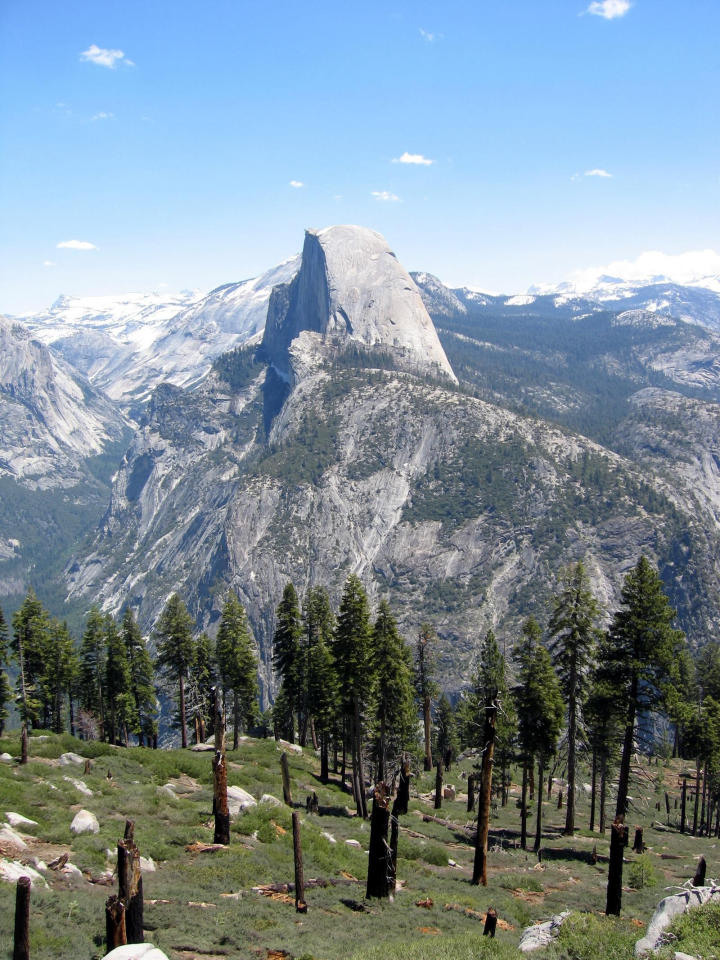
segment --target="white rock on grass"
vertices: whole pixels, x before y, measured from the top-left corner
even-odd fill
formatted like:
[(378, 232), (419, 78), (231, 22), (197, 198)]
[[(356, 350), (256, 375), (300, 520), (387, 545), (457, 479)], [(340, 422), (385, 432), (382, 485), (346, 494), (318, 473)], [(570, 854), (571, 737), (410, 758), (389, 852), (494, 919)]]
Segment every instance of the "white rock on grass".
[(302, 747), (296, 744), (278, 738), (276, 750), (288, 752), (299, 755), (302, 755)]
[(0, 859), (0, 879), (4, 880), (11, 883), (17, 883), (17, 880), (24, 876), (28, 877), (31, 882), (31, 887), (37, 886), (42, 886), (47, 888), (47, 884), (43, 877), (33, 868), (10, 860)]
[(22, 850), (27, 849), (27, 844), (20, 834), (19, 834), (9, 825), (3, 825), (0, 829), (0, 843), (4, 844), (17, 850)]
[(7, 752), (3, 752), (0, 756), (0, 761), (5, 762), (11, 762), (13, 761), (13, 757), (8, 753)]
[(75, 834), (88, 833), (98, 834), (100, 827), (96, 817), (92, 812), (85, 810), (80, 810), (76, 815), (73, 820), (70, 827), (71, 832)]
[(15, 812), (9, 811), (6, 814), (6, 818), (11, 827), (21, 827), (25, 828), (38, 826), (37, 822)]
[(655, 952), (661, 944), (663, 933), (675, 918), (694, 908), (710, 901), (720, 902), (720, 886), (707, 886), (693, 888), (665, 898), (659, 903), (650, 921), (645, 937), (637, 941), (635, 945), (635, 955), (639, 957), (645, 952)]
[(140, 856), (140, 862), (141, 872), (144, 873), (156, 872), (156, 864), (152, 858)]
[(170, 797), (177, 799), (177, 795), (172, 785), (168, 783), (157, 788), (157, 792), (158, 794)]
[(567, 911), (554, 916), (548, 921), (528, 927), (523, 930), (518, 948), (522, 952), (530, 952), (548, 945), (553, 942), (558, 933), (560, 927), (570, 912)]
[(169, 960), (166, 954), (148, 942), (141, 944), (126, 945), (113, 949), (110, 953), (106, 954), (104, 960)]
[(276, 797), (270, 794), (263, 794), (260, 800), (260, 804), (265, 804), (273, 806), (282, 806), (281, 801)]
[(215, 749), (214, 744), (206, 743), (196, 744), (190, 747), (191, 751), (196, 752), (213, 752)]
[(82, 871), (75, 865), (69, 862), (68, 862), (62, 867), (61, 872), (62, 874), (69, 877), (78, 878), (82, 879), (83, 877)]
[(345, 843), (349, 846), (356, 848), (361, 848), (361, 845), (359, 841), (355, 839), (346, 839)]
[(73, 752), (68, 752), (61, 755), (58, 759), (59, 765), (64, 766), (72, 764), (84, 764), (85, 758)]
[(322, 836), (331, 843), (334, 844), (337, 842), (335, 837), (333, 835), (326, 831), (322, 831), (320, 836)]
[(229, 786), (227, 789), (228, 805), (229, 812), (231, 816), (236, 816), (240, 813), (257, 805), (257, 802), (252, 795), (239, 786)]
[(69, 782), (80, 792), (84, 795), (89, 796), (94, 796), (93, 792), (83, 781), (79, 780), (73, 778), (68, 776), (64, 776), (63, 779), (64, 781)]

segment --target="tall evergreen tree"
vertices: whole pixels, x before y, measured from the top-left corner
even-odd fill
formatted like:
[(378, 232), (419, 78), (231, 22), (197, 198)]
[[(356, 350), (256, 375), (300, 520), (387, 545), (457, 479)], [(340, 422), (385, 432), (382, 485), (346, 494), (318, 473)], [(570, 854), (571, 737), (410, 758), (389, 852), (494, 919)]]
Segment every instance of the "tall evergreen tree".
[(351, 748), (353, 767), (353, 781), (358, 805), (364, 817), (368, 817), (365, 797), (363, 762), (363, 715), (373, 687), (372, 648), (369, 604), (365, 590), (359, 578), (352, 573), (346, 581), (340, 604), (333, 647), (341, 697), (341, 708), (344, 720), (343, 779), (347, 746)]
[(112, 617), (108, 615), (105, 621), (106, 651), (105, 672), (105, 688), (107, 700), (108, 728), (108, 738), (110, 743), (119, 743), (121, 734), (124, 744), (129, 745), (129, 732), (136, 732), (139, 726), (139, 719), (133, 694), (130, 669), (124, 639)]
[(33, 589), (29, 588), (23, 603), (13, 616), (13, 628), (12, 649), (19, 667), (17, 682), (18, 702), (22, 722), (24, 726), (31, 725), (38, 726), (44, 713), (49, 713), (45, 690), (47, 655), (47, 649), (49, 638), (49, 615), (37, 598)]
[(204, 742), (207, 736), (214, 732), (214, 693), (217, 682), (217, 662), (215, 646), (207, 633), (203, 632), (196, 640), (196, 656), (191, 678), (192, 697), (194, 704), (196, 742)]
[(550, 648), (567, 707), (567, 735), (568, 749), (565, 835), (572, 835), (575, 829), (576, 753), (583, 703), (588, 687), (588, 677), (599, 634), (596, 623), (600, 615), (600, 608), (590, 588), (589, 579), (584, 564), (580, 561), (562, 574), (561, 589), (554, 599), (552, 613), (549, 624)]
[(607, 894), (606, 913), (619, 915), (621, 906), (623, 846), (619, 837), (626, 812), (631, 760), (636, 723), (639, 714), (650, 710), (659, 704), (662, 690), (668, 679), (673, 661), (683, 638), (682, 632), (673, 627), (675, 612), (670, 605), (658, 573), (645, 557), (641, 556), (634, 568), (625, 577), (621, 593), (621, 608), (614, 616), (600, 653), (603, 681), (623, 710), (624, 736), (617, 795), (616, 816), (611, 844)]
[(172, 682), (178, 684), (179, 721), (182, 747), (187, 748), (187, 734), (185, 692), (185, 684), (195, 659), (195, 645), (192, 634), (193, 623), (185, 605), (176, 592), (168, 600), (155, 626), (155, 635), (158, 655), (156, 661), (159, 671)]
[(335, 620), (327, 591), (322, 587), (315, 587), (308, 592), (303, 609), (303, 621), (307, 640), (306, 705), (314, 738), (320, 737), (321, 779), (326, 782), (329, 775), (328, 756), (329, 740), (336, 727), (339, 711), (337, 678), (332, 650), (335, 626)]
[(106, 655), (107, 651), (106, 624), (105, 618), (97, 606), (93, 606), (90, 610), (81, 642), (79, 655), (80, 663), (80, 701), (82, 709), (97, 719), (99, 726), (99, 734), (101, 741), (106, 735)]
[(121, 622), (121, 635), (125, 648), (130, 678), (130, 687), (138, 720), (136, 730), (139, 746), (152, 744), (157, 733), (156, 715), (158, 710), (157, 697), (154, 685), (154, 675), (152, 662), (141, 632), (131, 608), (127, 606)]
[(437, 753), (443, 760), (446, 770), (450, 768), (451, 763), (457, 755), (459, 742), (456, 725), (456, 718), (450, 702), (444, 692), (438, 701), (436, 713), (437, 739)]
[(53, 619), (50, 622), (47, 651), (47, 663), (46, 670), (48, 694), (52, 702), (51, 714), (53, 731), (58, 734), (64, 732), (65, 724), (63, 715), (66, 697), (70, 701), (79, 666), (73, 640), (66, 623)]
[(535, 843), (535, 851), (540, 848), (542, 829), (542, 788), (545, 765), (555, 749), (562, 721), (563, 705), (559, 684), (552, 667), (549, 653), (542, 644), (542, 634), (535, 618), (529, 618), (523, 626), (523, 636), (515, 651), (515, 656), (518, 666), (517, 683), (513, 690), (518, 718), (518, 735), (523, 765), (523, 775), (521, 809), (521, 845), (525, 850), (527, 839), (527, 782), (532, 762), (538, 760), (537, 821)]
[(383, 599), (380, 604), (373, 631), (372, 641), (373, 671), (377, 679), (374, 701), (373, 717), (376, 731), (374, 750), (377, 763), (377, 781), (384, 781), (388, 761), (397, 758), (413, 744), (416, 715), (414, 697), (411, 653), (399, 633), (387, 600)]
[(433, 646), (437, 639), (437, 634), (431, 625), (427, 623), (422, 623), (419, 629), (415, 647), (415, 686), (417, 698), (422, 712), (424, 731), (424, 768), (426, 772), (433, 769), (432, 748), (432, 737), (431, 718), (432, 702), (439, 692), (439, 688), (435, 680), (435, 658), (433, 652)]
[[(282, 598), (276, 612), (276, 624), (273, 639), (273, 666), (281, 681), (282, 700), (288, 704), (292, 715), (301, 712), (305, 698), (305, 681), (302, 648), (303, 628), (298, 598), (293, 583), (288, 583), (284, 589)], [(295, 728), (293, 719), (292, 729), (289, 733), (288, 739), (293, 742)]]
[(1, 608), (0, 609), (0, 736), (3, 735), (4, 729), (8, 714), (8, 705), (11, 699), (11, 692), (9, 680), (5, 667), (8, 661), (9, 652), (8, 647), (9, 636), (8, 627)]
[(473, 680), (473, 687), (468, 699), (470, 706), (470, 721), (475, 733), (471, 743), (475, 748), (483, 741), (486, 711), (489, 706), (496, 706), (493, 778), (501, 793), (503, 805), (505, 804), (508, 768), (514, 757), (517, 720), (513, 699), (509, 695), (507, 682), (505, 657), (500, 649), (493, 631), (489, 629), (480, 646), (478, 664)]
[(221, 677), (225, 688), (233, 692), (233, 749), (237, 750), (239, 745), (239, 730), (242, 719), (249, 726), (256, 718), (258, 689), (257, 676), (257, 657), (244, 608), (235, 594), (230, 592), (224, 605), (216, 642), (216, 654)]

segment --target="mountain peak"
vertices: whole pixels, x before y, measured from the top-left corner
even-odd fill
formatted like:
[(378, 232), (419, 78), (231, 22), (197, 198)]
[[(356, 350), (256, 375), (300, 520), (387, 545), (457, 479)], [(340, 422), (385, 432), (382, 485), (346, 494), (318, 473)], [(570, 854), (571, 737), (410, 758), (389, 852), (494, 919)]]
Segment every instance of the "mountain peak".
[(321, 341), (351, 342), (392, 354), (398, 366), (415, 372), (434, 373), (456, 380), (414, 281), (402, 266), (382, 235), (368, 228), (351, 225), (341, 225), (306, 231), (300, 270), (292, 282), (275, 288), (271, 298), (263, 343), (268, 357), (280, 371), (290, 374), (289, 345), (303, 332), (320, 335)]

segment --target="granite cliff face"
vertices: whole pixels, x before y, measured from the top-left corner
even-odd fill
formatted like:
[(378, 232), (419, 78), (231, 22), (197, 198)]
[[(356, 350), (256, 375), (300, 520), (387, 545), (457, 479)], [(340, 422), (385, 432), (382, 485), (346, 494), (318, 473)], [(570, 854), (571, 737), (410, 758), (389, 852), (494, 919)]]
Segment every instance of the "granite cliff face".
[[(352, 345), (390, 354), (399, 368), (456, 381), (415, 283), (401, 265), (380, 234), (358, 226), (336, 226), (306, 233), (300, 270), (292, 282), (272, 292), (263, 342), (265, 356), (284, 378), (296, 381), (301, 355), (307, 351), (342, 351)], [(298, 360), (294, 368), (292, 356), (293, 347)]]

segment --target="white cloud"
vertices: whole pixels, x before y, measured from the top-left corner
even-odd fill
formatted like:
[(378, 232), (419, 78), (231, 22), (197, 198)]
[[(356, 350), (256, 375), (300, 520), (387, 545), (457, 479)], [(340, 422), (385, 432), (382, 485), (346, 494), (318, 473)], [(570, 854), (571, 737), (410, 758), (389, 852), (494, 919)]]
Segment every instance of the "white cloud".
[(100, 111), (100, 112), (91, 117), (91, 121), (95, 121), (113, 118), (114, 114), (111, 112)]
[(441, 33), (434, 33), (427, 31), (422, 28), (419, 28), (419, 32), (422, 38), (428, 43), (432, 43), (439, 39), (442, 39), (444, 35)]
[(56, 263), (50, 260), (44, 260), (42, 266), (48, 268), (56, 266)]
[(631, 6), (630, 0), (594, 0), (589, 5), (586, 12), (610, 20), (624, 16), (629, 10)]
[(88, 49), (80, 53), (80, 59), (108, 68), (114, 69), (119, 62), (128, 66), (134, 66), (135, 64), (127, 58), (122, 50), (101, 48), (93, 43)]
[(424, 165), (432, 165), (434, 161), (425, 157), (420, 154), (412, 154), (406, 151), (400, 157), (391, 159), (393, 163)]
[(607, 171), (601, 168), (593, 168), (584, 172), (584, 176), (589, 177), (612, 178), (613, 175)]
[(388, 191), (372, 191), (371, 196), (380, 201), (387, 202), (400, 202), (400, 197)]
[(82, 251), (94, 250), (98, 248), (92, 243), (87, 241), (73, 240), (68, 240), (66, 241), (62, 241), (57, 244), (57, 249), (68, 249)]
[(297, 180), (291, 180), (289, 183), (290, 186), (296, 189), (302, 188), (305, 184), (301, 181)]

